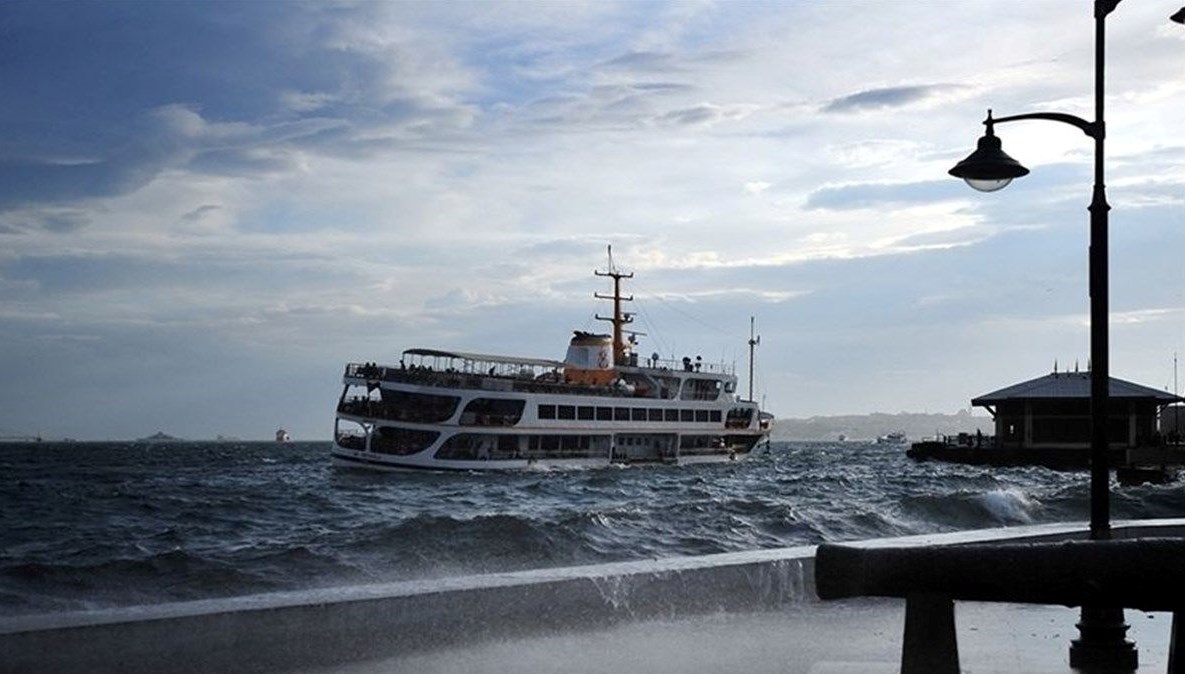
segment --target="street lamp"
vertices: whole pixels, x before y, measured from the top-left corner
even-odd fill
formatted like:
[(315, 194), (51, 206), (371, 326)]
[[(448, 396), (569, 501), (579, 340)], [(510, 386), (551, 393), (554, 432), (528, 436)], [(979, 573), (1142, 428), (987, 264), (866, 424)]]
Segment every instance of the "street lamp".
[[(1052, 112), (1040, 112), (993, 118), (990, 110), (985, 121), (986, 133), (979, 139), (977, 149), (948, 172), (964, 180), (972, 187), (985, 193), (1002, 189), (1014, 179), (1029, 174), (1028, 169), (1002, 151), (1001, 141), (994, 135), (994, 126), (1001, 123), (1036, 119), (1061, 122), (1075, 126), (1095, 141), (1093, 197), (1090, 206), (1090, 246), (1089, 250), (1091, 353), (1090, 537), (1094, 540), (1110, 539), (1109, 487), (1110, 477), (1108, 457), (1109, 436), (1107, 424), (1109, 399), (1108, 294), (1108, 212), (1110, 208), (1106, 201), (1104, 178), (1104, 66), (1105, 20), (1121, 0), (1095, 0), (1095, 121), (1091, 122), (1074, 115)], [(1122, 609), (1083, 607), (1079, 639), (1073, 641), (1070, 651), (1070, 665), (1076, 668), (1102, 668), (1112, 671), (1136, 669), (1138, 657), (1133, 644), (1124, 638), (1128, 627), (1123, 621)], [(1184, 7), (1169, 18), (1177, 23), (1185, 23)]]
[(1014, 179), (1028, 174), (1029, 170), (1003, 151), (1000, 139), (994, 135), (994, 123), (1000, 120), (993, 120), (991, 109), (985, 122), (986, 132), (978, 141), (976, 150), (950, 170), (950, 174), (964, 179), (967, 184), (978, 191), (993, 192), (1004, 188)]

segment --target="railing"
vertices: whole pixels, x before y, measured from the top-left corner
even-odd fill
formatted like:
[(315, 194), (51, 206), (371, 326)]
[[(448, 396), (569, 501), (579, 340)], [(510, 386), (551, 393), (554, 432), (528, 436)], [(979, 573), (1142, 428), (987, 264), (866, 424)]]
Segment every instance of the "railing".
[(398, 368), (383, 366), (353, 363), (346, 365), (345, 376), (365, 379), (369, 381), (384, 381), (473, 390), (490, 390), (487, 382), (510, 383), (509, 390), (521, 392), (608, 397), (639, 397), (634, 392), (610, 386), (593, 386), (552, 382), (545, 382), (513, 376), (494, 374), (476, 374), (445, 370), (441, 371), (427, 368)]
[(702, 372), (718, 374), (733, 374), (734, 367), (724, 363), (712, 363), (691, 358), (681, 359), (652, 359), (638, 359), (641, 366), (657, 369), (666, 369), (674, 371), (697, 372)]
[[(1185, 558), (1185, 540), (1178, 538), (1148, 538), (1144, 539), (1074, 541), (1051, 543), (1006, 543), (947, 546), (864, 548), (850, 545), (824, 544), (817, 549), (815, 575), (817, 595), (823, 600), (875, 596), (907, 599), (901, 669), (902, 673), (955, 674), (959, 671), (953, 600), (1083, 606), (1107, 609), (1135, 608), (1145, 611), (1172, 611), (1177, 626), (1185, 613), (1185, 574), (1179, 562)], [(1169, 672), (1182, 671), (1180, 657), (1170, 643)], [(1115, 667), (1109, 671), (1132, 671), (1134, 667)]]

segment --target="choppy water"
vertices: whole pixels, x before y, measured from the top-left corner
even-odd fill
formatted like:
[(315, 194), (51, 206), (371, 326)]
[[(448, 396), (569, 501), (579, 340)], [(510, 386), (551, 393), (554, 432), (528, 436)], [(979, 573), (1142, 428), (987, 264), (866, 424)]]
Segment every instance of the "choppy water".
[[(9, 614), (79, 609), (315, 587), (624, 560), (692, 555), (894, 535), (1086, 519), (1088, 475), (1035, 468), (1006, 469), (911, 462), (901, 448), (859, 443), (774, 443), (772, 451), (735, 464), (676, 467), (655, 466), (547, 473), (455, 474), (375, 474), (332, 469), (326, 443), (178, 443), (0, 444), (0, 612)], [(1125, 488), (1112, 497), (1115, 518), (1175, 517), (1185, 515), (1185, 485)]]

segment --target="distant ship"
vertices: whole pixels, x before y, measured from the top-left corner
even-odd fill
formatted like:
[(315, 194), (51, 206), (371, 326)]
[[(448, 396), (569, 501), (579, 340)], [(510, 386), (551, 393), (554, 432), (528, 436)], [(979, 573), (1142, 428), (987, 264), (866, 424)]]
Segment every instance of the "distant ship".
[(878, 437), (876, 442), (879, 444), (904, 444), (908, 441), (905, 433), (901, 431), (895, 431)]
[(290, 434), (286, 430), (282, 428), (276, 431), (275, 436), (275, 441), (283, 443), (284, 442), (289, 442), (291, 438)]
[(346, 366), (336, 419), (332, 457), (335, 465), (383, 470), (419, 469), (466, 470), (589, 467), (639, 463), (687, 464), (741, 460), (772, 431), (773, 416), (737, 394), (737, 379), (732, 367), (703, 362), (701, 357), (662, 361), (657, 353), (640, 363), (635, 349), (637, 333), (625, 329), (634, 316), (623, 311), (621, 281), (634, 275), (617, 272), (610, 257), (609, 270), (594, 275), (613, 278), (613, 294), (594, 297), (614, 301), (613, 317), (596, 317), (612, 323), (613, 335), (576, 332), (562, 361), (415, 348), (404, 351), (398, 364), (351, 363)]
[(179, 442), (184, 440), (180, 438), (166, 434), (159, 431), (157, 433), (137, 440), (139, 442)]

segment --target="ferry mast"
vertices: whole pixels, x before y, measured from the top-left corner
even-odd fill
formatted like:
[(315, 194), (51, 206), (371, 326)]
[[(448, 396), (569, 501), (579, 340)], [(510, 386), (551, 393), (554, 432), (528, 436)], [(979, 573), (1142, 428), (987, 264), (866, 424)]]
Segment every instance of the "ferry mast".
[(615, 366), (627, 365), (626, 348), (623, 336), (624, 326), (633, 322), (633, 315), (622, 311), (622, 302), (633, 301), (633, 296), (623, 297), (621, 293), (621, 280), (633, 278), (633, 273), (620, 273), (613, 264), (611, 246), (608, 247), (609, 259), (608, 272), (594, 271), (596, 276), (613, 278), (614, 284), (614, 291), (612, 296), (594, 293), (594, 297), (598, 299), (614, 300), (614, 312), (612, 317), (595, 316), (596, 320), (610, 321), (613, 325), (613, 353)]
[(750, 338), (748, 342), (749, 347), (748, 398), (750, 402), (754, 401), (754, 394), (753, 390), (754, 384), (754, 365), (755, 347), (760, 344), (760, 336), (755, 334), (755, 318), (751, 316), (750, 320), (751, 324)]

